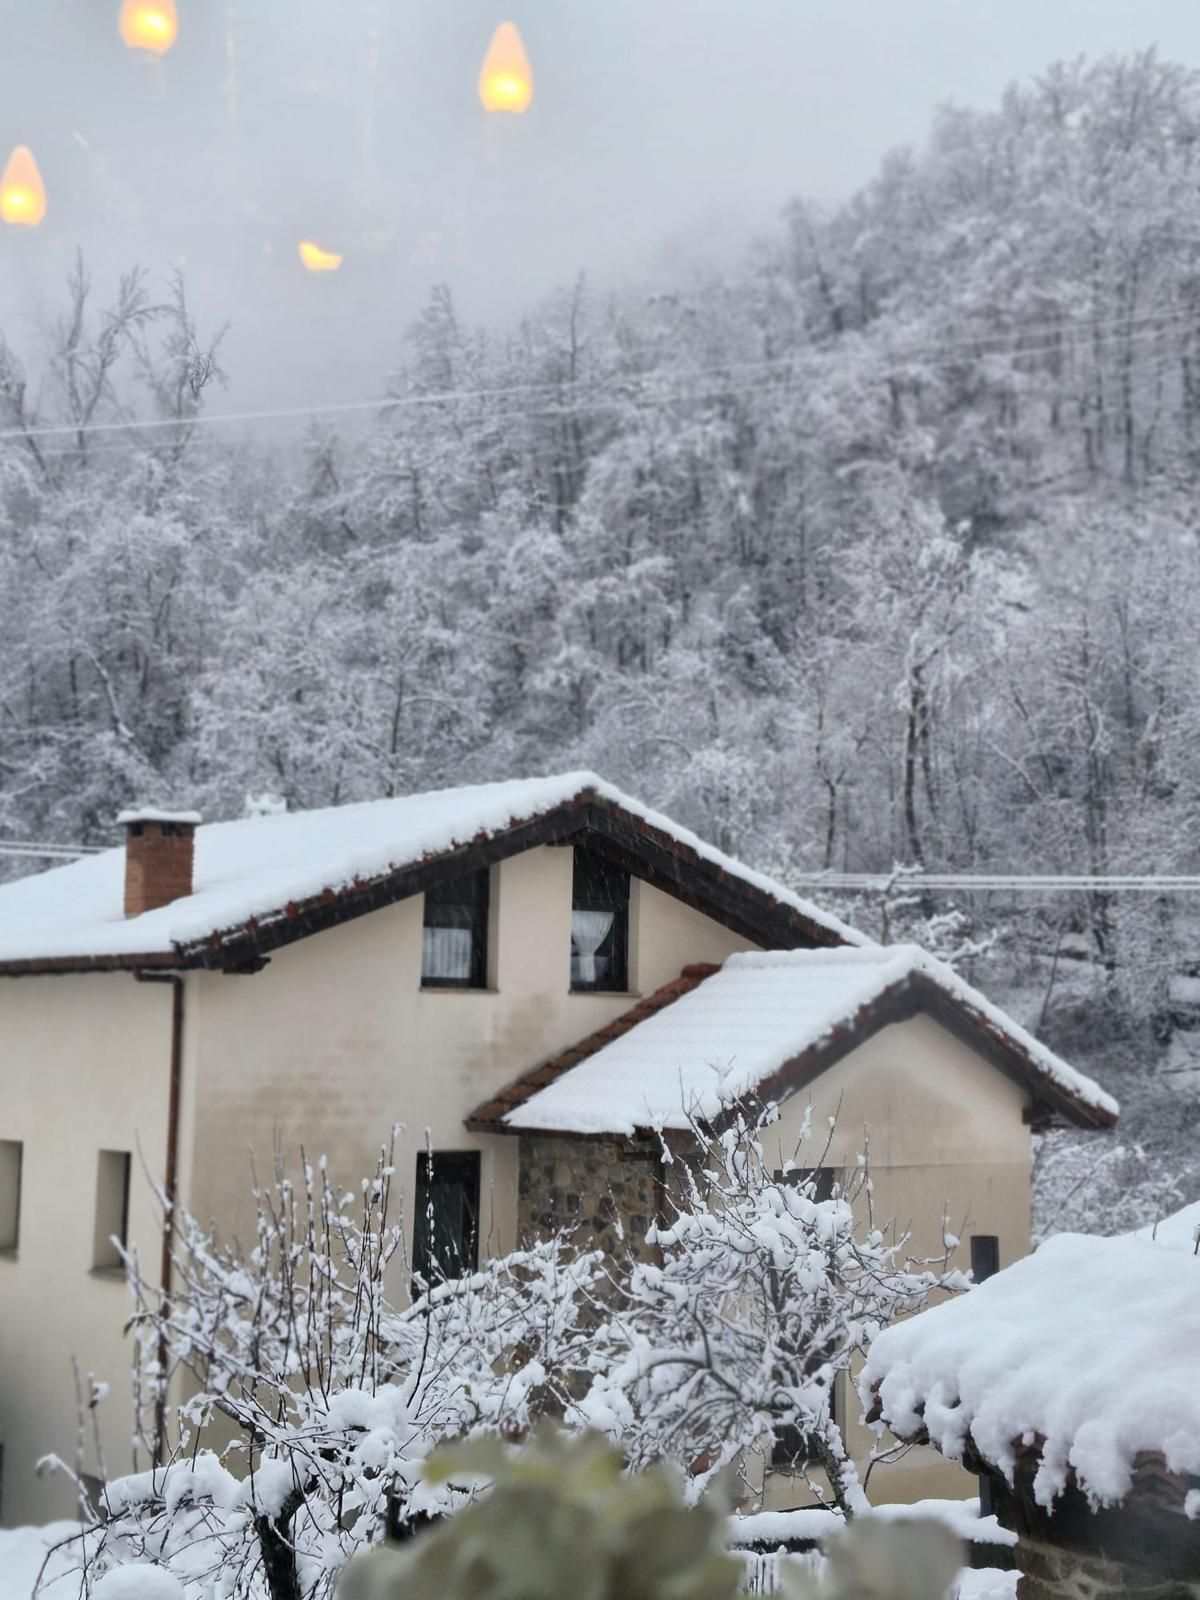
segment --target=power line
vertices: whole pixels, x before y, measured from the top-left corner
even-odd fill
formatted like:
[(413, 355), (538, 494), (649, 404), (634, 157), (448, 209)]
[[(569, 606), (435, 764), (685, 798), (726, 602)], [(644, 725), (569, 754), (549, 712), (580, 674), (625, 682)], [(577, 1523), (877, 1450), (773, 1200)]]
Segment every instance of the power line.
[[(1200, 875), (1176, 874), (1151, 875), (1119, 874), (877, 873), (821, 872), (810, 874), (789, 874), (789, 883), (808, 889), (878, 892), (894, 890), (923, 890), (979, 892), (1015, 891), (1033, 893), (1200, 893)], [(100, 853), (114, 847), (0, 839), (0, 857), (12, 857), (73, 860)]]
[(1034, 893), (1142, 893), (1151, 894), (1200, 892), (1200, 875), (1134, 875), (960, 873), (956, 874), (922, 873), (907, 874), (829, 872), (788, 876), (789, 883), (808, 889), (887, 892), (893, 890), (953, 890), (973, 892), (1012, 891)]
[(0, 857), (76, 860), (84, 856), (101, 853), (107, 847), (97, 846), (44, 843), (16, 840), (0, 840)]
[[(146, 432), (184, 428), (434, 407), (470, 401), (501, 400), (517, 395), (552, 396), (564, 393), (561, 381), (443, 391), (431, 394), (388, 396), (351, 401), (169, 418), (134, 419), (81, 425), (59, 424), (0, 429), (0, 442)], [(697, 400), (752, 395), (761, 392), (761, 384), (700, 388), (691, 387), (696, 380), (724, 374), (786, 372), (787, 377), (799, 378), (804, 361), (830, 353), (830, 346), (810, 346), (792, 355), (681, 372), (617, 375), (593, 389), (594, 399), (572, 398), (542, 409), (514, 408), (504, 415), (548, 418), (667, 403), (676, 398)], [(1074, 325), (1055, 330), (1052, 341), (982, 350), (989, 341), (1019, 338), (1023, 335), (982, 335), (970, 340), (884, 350), (886, 369), (892, 371), (901, 363), (920, 359), (934, 366), (956, 364), (964, 356), (1024, 359), (1069, 353), (1076, 347), (1062, 343), (1064, 337), (1087, 336), (1082, 352), (1119, 345), (1123, 348), (1156, 340), (1182, 324), (1197, 325), (1192, 313), (1163, 313), (1151, 318)], [(1107, 326), (1137, 330), (1096, 336), (1094, 328)]]

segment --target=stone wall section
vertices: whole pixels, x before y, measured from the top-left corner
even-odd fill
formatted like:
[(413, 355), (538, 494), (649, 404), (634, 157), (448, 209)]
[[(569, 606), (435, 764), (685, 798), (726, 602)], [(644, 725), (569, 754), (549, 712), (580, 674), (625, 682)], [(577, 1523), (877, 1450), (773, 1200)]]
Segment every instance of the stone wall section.
[(659, 1211), (661, 1169), (659, 1148), (650, 1141), (620, 1138), (574, 1138), (521, 1135), (519, 1156), (518, 1235), (524, 1240), (544, 1237), (559, 1229), (570, 1229), (579, 1247), (600, 1249), (612, 1258), (654, 1259), (654, 1253), (644, 1240)]
[(1054, 1546), (1022, 1535), (1017, 1550), (1017, 1563), (1021, 1573), (1017, 1589), (1018, 1600), (1200, 1600), (1200, 1573), (1190, 1578), (1155, 1569), (1157, 1563), (1132, 1564), (1098, 1552), (1086, 1553), (1071, 1548)]

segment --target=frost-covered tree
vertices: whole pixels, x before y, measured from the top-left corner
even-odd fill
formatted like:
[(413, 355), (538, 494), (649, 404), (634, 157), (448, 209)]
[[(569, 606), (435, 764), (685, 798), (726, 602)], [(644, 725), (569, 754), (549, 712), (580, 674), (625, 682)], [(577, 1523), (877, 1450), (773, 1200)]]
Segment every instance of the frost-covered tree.
[(584, 1416), (619, 1440), (633, 1469), (666, 1458), (689, 1471), (692, 1493), (699, 1493), (723, 1467), (770, 1453), (779, 1436), (801, 1443), (797, 1471), (819, 1468), (825, 1479), (809, 1478), (813, 1493), (851, 1515), (865, 1507), (866, 1497), (831, 1410), (834, 1381), (896, 1315), (920, 1309), (932, 1289), (964, 1286), (944, 1265), (905, 1260), (903, 1239), (888, 1239), (872, 1217), (869, 1169), (864, 1159), (828, 1197), (819, 1195), (815, 1171), (788, 1157), (778, 1169), (769, 1144), (776, 1111), (767, 1107), (755, 1116), (737, 1112), (720, 1131), (697, 1122), (692, 1132), (698, 1148), (670, 1159), (669, 1218), (650, 1232), (661, 1260), (634, 1263), (619, 1283), (615, 1309), (598, 1334), (593, 1360), (596, 1376), (582, 1408)]
[(288, 1600), (329, 1595), (349, 1555), (454, 1507), (460, 1491), (424, 1480), (421, 1467), (435, 1445), (468, 1434), (522, 1435), (542, 1413), (562, 1413), (585, 1372), (589, 1340), (581, 1318), (598, 1271), (597, 1259), (554, 1238), (487, 1263), (476, 1273), (428, 1287), (403, 1311), (390, 1302), (404, 1280), (403, 1220), (396, 1216), (388, 1152), (358, 1192), (340, 1192), (323, 1167), (306, 1164), (296, 1185), (282, 1168), (258, 1193), (256, 1241), (246, 1250), (182, 1213), (175, 1220), (172, 1288), (167, 1295), (143, 1278), (135, 1257), (128, 1262), (134, 1299), (136, 1432), (145, 1465), (128, 1476), (108, 1477), (80, 1545), (90, 1577), (126, 1562), (150, 1560), (174, 1573), (190, 1597), (233, 1594)]

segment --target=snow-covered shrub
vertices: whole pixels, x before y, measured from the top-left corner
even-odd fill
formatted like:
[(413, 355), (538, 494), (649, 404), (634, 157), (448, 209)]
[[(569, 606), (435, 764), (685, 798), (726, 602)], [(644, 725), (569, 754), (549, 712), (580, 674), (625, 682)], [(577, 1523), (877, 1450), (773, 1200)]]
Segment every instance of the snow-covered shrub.
[[(635, 1470), (664, 1458), (689, 1469), (693, 1493), (700, 1493), (722, 1467), (770, 1449), (781, 1429), (806, 1442), (807, 1454), (824, 1470), (834, 1502), (847, 1514), (865, 1506), (865, 1496), (830, 1410), (834, 1379), (897, 1314), (919, 1309), (934, 1286), (957, 1287), (956, 1275), (902, 1259), (905, 1240), (889, 1243), (872, 1218), (870, 1179), (865, 1157), (830, 1198), (820, 1199), (810, 1171), (788, 1159), (779, 1173), (766, 1152), (766, 1134), (778, 1113), (766, 1107), (756, 1115), (736, 1115), (722, 1132), (696, 1122), (697, 1159), (673, 1160), (669, 1220), (649, 1235), (661, 1252), (661, 1263), (632, 1264), (622, 1278), (614, 1310), (598, 1334), (593, 1361), (596, 1376), (582, 1407), (589, 1421), (619, 1440)], [(812, 1484), (819, 1500), (829, 1497), (821, 1485)]]
[(327, 1595), (350, 1554), (455, 1506), (456, 1490), (420, 1476), (427, 1455), (442, 1441), (481, 1431), (518, 1437), (544, 1410), (562, 1410), (585, 1365), (588, 1336), (579, 1319), (599, 1262), (554, 1238), (488, 1263), (472, 1275), (438, 1284), (402, 1311), (388, 1303), (387, 1279), (405, 1273), (402, 1225), (391, 1220), (391, 1158), (386, 1150), (359, 1195), (339, 1195), (324, 1168), (305, 1165), (298, 1187), (280, 1166), (272, 1185), (257, 1191), (257, 1236), (252, 1249), (224, 1242), (186, 1213), (176, 1217), (172, 1293), (167, 1297), (129, 1262), (135, 1309), (137, 1431), (154, 1465), (105, 1483), (85, 1555), (92, 1576), (125, 1562), (159, 1562), (184, 1582), (188, 1596), (265, 1595), (281, 1600)]

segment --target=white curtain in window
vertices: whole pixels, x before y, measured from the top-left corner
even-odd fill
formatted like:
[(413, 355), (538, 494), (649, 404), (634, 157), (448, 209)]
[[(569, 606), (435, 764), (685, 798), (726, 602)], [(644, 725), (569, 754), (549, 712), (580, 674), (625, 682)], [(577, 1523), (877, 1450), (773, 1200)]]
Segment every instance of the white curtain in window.
[(615, 919), (615, 913), (610, 911), (594, 911), (577, 909), (572, 912), (572, 936), (575, 960), (575, 978), (581, 983), (594, 983), (596, 979), (596, 953), (610, 932)]
[(430, 979), (442, 979), (469, 980), (471, 976), (472, 932), (469, 928), (437, 927), (426, 926), (423, 931), (423, 977)]

